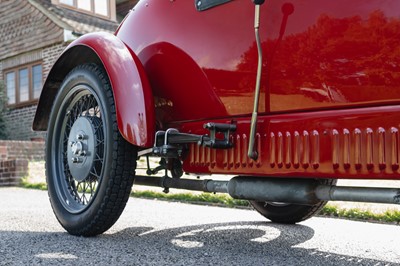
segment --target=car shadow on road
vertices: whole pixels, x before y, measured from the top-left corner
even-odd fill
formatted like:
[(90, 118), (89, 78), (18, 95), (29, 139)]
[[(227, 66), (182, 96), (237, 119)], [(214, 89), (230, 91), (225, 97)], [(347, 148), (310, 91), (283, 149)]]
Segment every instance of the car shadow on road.
[(302, 225), (284, 225), (262, 222), (236, 222), (232, 223), (209, 224), (160, 230), (146, 227), (131, 227), (120, 231), (107, 233), (94, 238), (75, 237), (63, 232), (47, 233), (23, 232), (0, 232), (0, 265), (15, 264), (25, 265), (30, 264), (57, 264), (68, 265), (72, 264), (103, 265), (225, 265), (396, 265), (385, 261), (338, 254), (300, 247), (304, 243), (313, 238), (315, 232), (312, 228)]

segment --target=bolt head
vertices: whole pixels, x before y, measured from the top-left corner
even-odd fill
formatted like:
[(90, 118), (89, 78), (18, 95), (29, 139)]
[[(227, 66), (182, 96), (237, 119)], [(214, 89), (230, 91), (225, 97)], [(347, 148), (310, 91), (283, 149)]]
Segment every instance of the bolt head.
[(76, 135), (76, 139), (80, 141), (87, 139), (87, 136), (83, 134), (80, 133)]
[(81, 159), (77, 157), (73, 157), (72, 159), (72, 163), (80, 163), (83, 161)]

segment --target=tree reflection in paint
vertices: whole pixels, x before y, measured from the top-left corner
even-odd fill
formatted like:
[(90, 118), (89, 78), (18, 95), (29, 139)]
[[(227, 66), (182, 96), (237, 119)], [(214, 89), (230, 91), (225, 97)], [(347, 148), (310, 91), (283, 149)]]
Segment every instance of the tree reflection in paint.
[[(400, 99), (400, 92), (398, 88), (400, 84), (400, 18), (387, 18), (382, 11), (378, 10), (370, 13), (366, 19), (356, 16), (341, 18), (334, 18), (327, 15), (320, 15), (315, 24), (309, 27), (306, 31), (273, 40), (269, 39), (262, 44), (265, 57), (263, 62), (267, 69), (264, 73), (267, 73), (268, 86), (272, 94), (289, 95), (295, 94), (313, 98), (317, 102), (330, 102), (335, 104), (358, 103), (380, 100), (389, 100)], [(256, 69), (257, 62), (256, 43), (243, 55), (240, 63), (237, 68), (238, 72), (246, 72)], [(300, 104), (291, 108), (308, 108)], [(282, 25), (288, 15), (283, 13)], [(248, 81), (254, 85), (253, 80)]]

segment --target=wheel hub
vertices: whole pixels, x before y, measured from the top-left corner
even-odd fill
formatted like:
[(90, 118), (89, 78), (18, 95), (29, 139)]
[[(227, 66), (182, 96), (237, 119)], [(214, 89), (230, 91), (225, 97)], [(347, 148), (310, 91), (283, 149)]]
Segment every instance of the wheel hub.
[(96, 144), (98, 140), (99, 134), (96, 133), (97, 130), (94, 127), (95, 121), (100, 120), (100, 118), (94, 117), (90, 117), (82, 116), (77, 119), (74, 123), (71, 129), (68, 139), (67, 157), (69, 169), (71, 174), (76, 181), (81, 182), (87, 180), (89, 176), (94, 164), (94, 160), (96, 153)]

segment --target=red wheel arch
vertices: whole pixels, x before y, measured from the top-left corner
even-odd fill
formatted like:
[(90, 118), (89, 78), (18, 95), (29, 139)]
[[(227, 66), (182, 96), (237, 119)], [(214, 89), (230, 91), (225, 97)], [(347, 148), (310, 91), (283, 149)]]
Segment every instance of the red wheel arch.
[(142, 147), (149, 147), (153, 144), (155, 127), (154, 101), (151, 88), (147, 77), (143, 67), (139, 59), (122, 41), (112, 34), (106, 33), (91, 33), (85, 35), (71, 43), (66, 49), (53, 66), (45, 82), (39, 102), (33, 124), (33, 129), (43, 131), (47, 129), (47, 124), (52, 105), (61, 83), (68, 72), (78, 65), (88, 63), (93, 63), (102, 64), (106, 71), (110, 80), (114, 96), (119, 130), (124, 138), (132, 144)]

